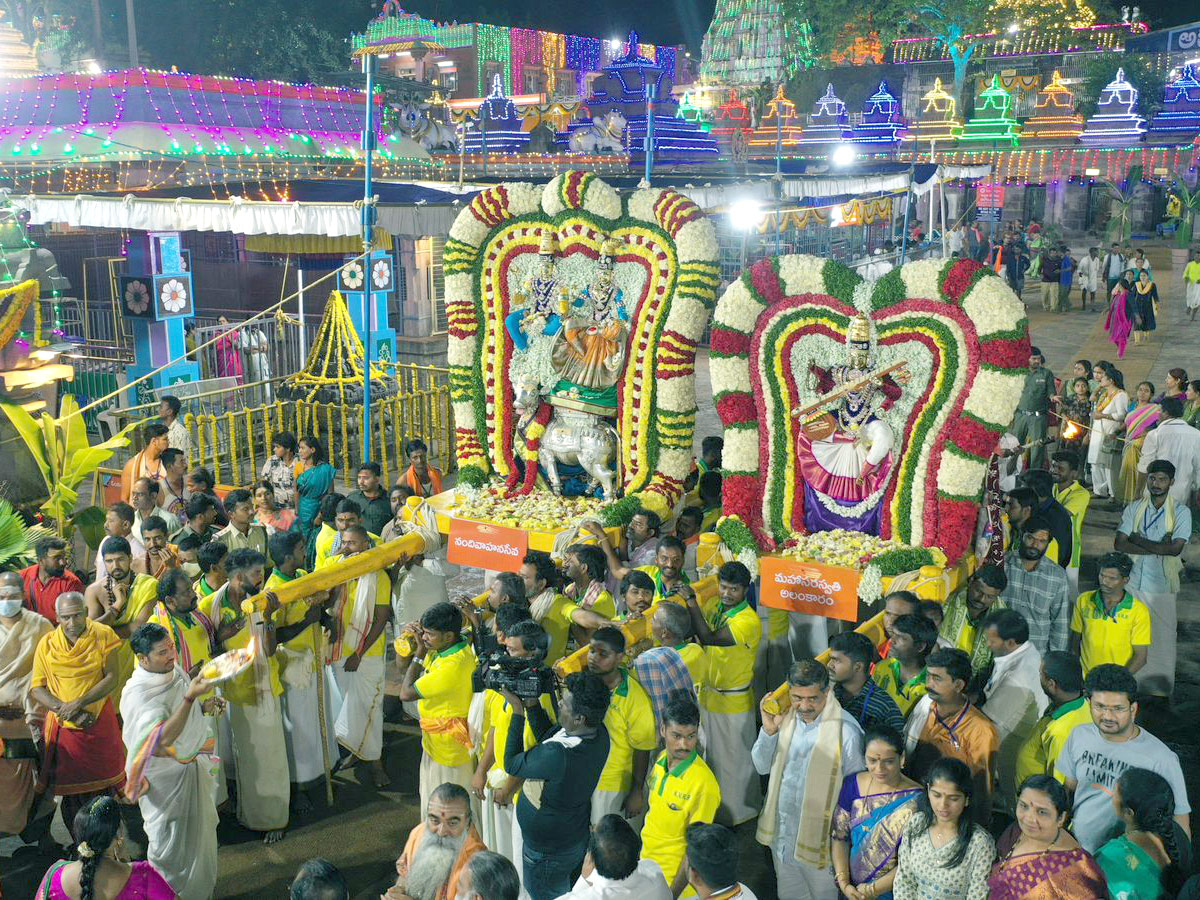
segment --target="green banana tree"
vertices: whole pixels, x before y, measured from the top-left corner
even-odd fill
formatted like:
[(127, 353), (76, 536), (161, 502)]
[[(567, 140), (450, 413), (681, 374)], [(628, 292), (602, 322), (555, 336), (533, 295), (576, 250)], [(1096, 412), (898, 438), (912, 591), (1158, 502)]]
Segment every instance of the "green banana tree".
[(94, 507), (75, 512), (79, 499), (78, 489), (118, 449), (129, 445), (127, 434), (138, 423), (131, 423), (109, 440), (94, 446), (89, 443), (85, 424), (74, 395), (64, 395), (58, 419), (44, 412), (37, 421), (22, 407), (7, 402), (0, 405), (36, 463), (46, 487), (47, 498), (39, 509), (52, 520), (59, 535), (64, 535), (68, 527), (77, 525), (88, 531), (94, 523), (97, 513), (103, 518), (103, 512)]
[(0, 499), (0, 571), (16, 571), (34, 563), (34, 544), (44, 529), (26, 526), (24, 520), (7, 500)]
[(1132, 232), (1132, 215), (1134, 195), (1142, 179), (1143, 167), (1139, 165), (1131, 167), (1124, 182), (1116, 182), (1106, 179), (1098, 183), (1108, 194), (1111, 200), (1110, 217), (1106, 227), (1107, 241), (1123, 243), (1130, 239)]
[(1178, 215), (1174, 216), (1177, 223), (1176, 234), (1176, 245), (1180, 248), (1186, 248), (1190, 246), (1192, 239), (1197, 216), (1200, 212), (1200, 179), (1190, 191), (1180, 176), (1170, 190), (1170, 194), (1178, 200), (1180, 207)]

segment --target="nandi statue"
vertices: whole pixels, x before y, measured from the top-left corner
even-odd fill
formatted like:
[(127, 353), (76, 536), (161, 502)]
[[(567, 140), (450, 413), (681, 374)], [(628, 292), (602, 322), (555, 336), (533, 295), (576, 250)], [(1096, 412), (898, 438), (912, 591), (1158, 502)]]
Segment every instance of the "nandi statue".
[(625, 152), (624, 137), (627, 121), (622, 113), (616, 109), (612, 109), (602, 117), (594, 117), (591, 126), (574, 131), (569, 137), (569, 147), (571, 152), (590, 154), (621, 154)]
[(400, 130), (404, 135), (412, 139), (427, 151), (456, 151), (458, 147), (458, 138), (454, 129), (429, 117), (429, 106), (406, 101), (396, 106), (398, 116), (397, 123)]

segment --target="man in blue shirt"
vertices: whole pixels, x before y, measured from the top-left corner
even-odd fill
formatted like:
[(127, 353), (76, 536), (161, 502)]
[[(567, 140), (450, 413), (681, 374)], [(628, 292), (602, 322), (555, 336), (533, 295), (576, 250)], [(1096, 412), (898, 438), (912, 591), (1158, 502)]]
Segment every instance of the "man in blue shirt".
[(1184, 504), (1178, 504), (1169, 494), (1175, 475), (1175, 466), (1167, 460), (1157, 459), (1148, 465), (1147, 495), (1126, 507), (1114, 541), (1114, 548), (1133, 557), (1135, 563), (1126, 589), (1150, 609), (1152, 636), (1148, 662), (1137, 674), (1142, 691), (1169, 699), (1173, 690), (1176, 660), (1177, 601), (1182, 567), (1181, 552), (1191, 537), (1192, 521), (1190, 509)]

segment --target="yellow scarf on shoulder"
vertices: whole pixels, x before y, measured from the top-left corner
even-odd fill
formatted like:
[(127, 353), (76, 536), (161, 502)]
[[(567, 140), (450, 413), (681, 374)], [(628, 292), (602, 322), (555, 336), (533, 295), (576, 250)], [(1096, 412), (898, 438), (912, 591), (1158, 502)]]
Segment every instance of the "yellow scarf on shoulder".
[[(819, 732), (809, 761), (795, 849), (796, 861), (824, 869), (831, 864), (830, 835), (832, 815), (843, 782), (842, 761), (842, 737), (844, 713), (830, 686), (825, 707), (818, 719)], [(766, 801), (759, 817), (756, 838), (763, 845), (772, 846), (777, 835), (780, 788), (798, 718), (794, 708), (789, 708), (780, 726), (778, 742), (770, 771)]]

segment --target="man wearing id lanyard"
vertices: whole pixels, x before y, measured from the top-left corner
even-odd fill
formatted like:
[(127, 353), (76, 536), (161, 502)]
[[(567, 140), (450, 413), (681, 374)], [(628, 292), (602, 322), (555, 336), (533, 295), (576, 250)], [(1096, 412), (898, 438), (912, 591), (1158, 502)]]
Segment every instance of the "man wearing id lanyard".
[(875, 660), (874, 646), (866, 635), (855, 632), (843, 632), (830, 639), (830, 655), (827, 666), (836, 697), (847, 715), (853, 717), (865, 732), (883, 726), (902, 732), (905, 720), (896, 703), (886, 691), (867, 676), (871, 665)]
[(971, 770), (976, 784), (971, 806), (978, 824), (987, 825), (991, 809), (990, 796), (999, 745), (996, 728), (988, 718), (971, 703), (967, 695), (967, 687), (972, 675), (970, 659), (963, 650), (943, 648), (931, 653), (926, 662), (926, 694), (912, 709), (905, 732), (907, 762), (904, 771), (912, 780), (923, 781), (927, 771), (937, 759), (944, 756), (962, 760)]
[(1114, 549), (1129, 554), (1135, 562), (1126, 589), (1149, 608), (1151, 623), (1151, 649), (1146, 665), (1136, 673), (1142, 692), (1170, 699), (1175, 679), (1177, 637), (1177, 600), (1183, 563), (1180, 555), (1191, 537), (1192, 525), (1191, 511), (1186, 504), (1177, 503), (1170, 493), (1176, 473), (1174, 465), (1167, 460), (1154, 459), (1147, 468), (1147, 495), (1126, 507), (1114, 541)]

